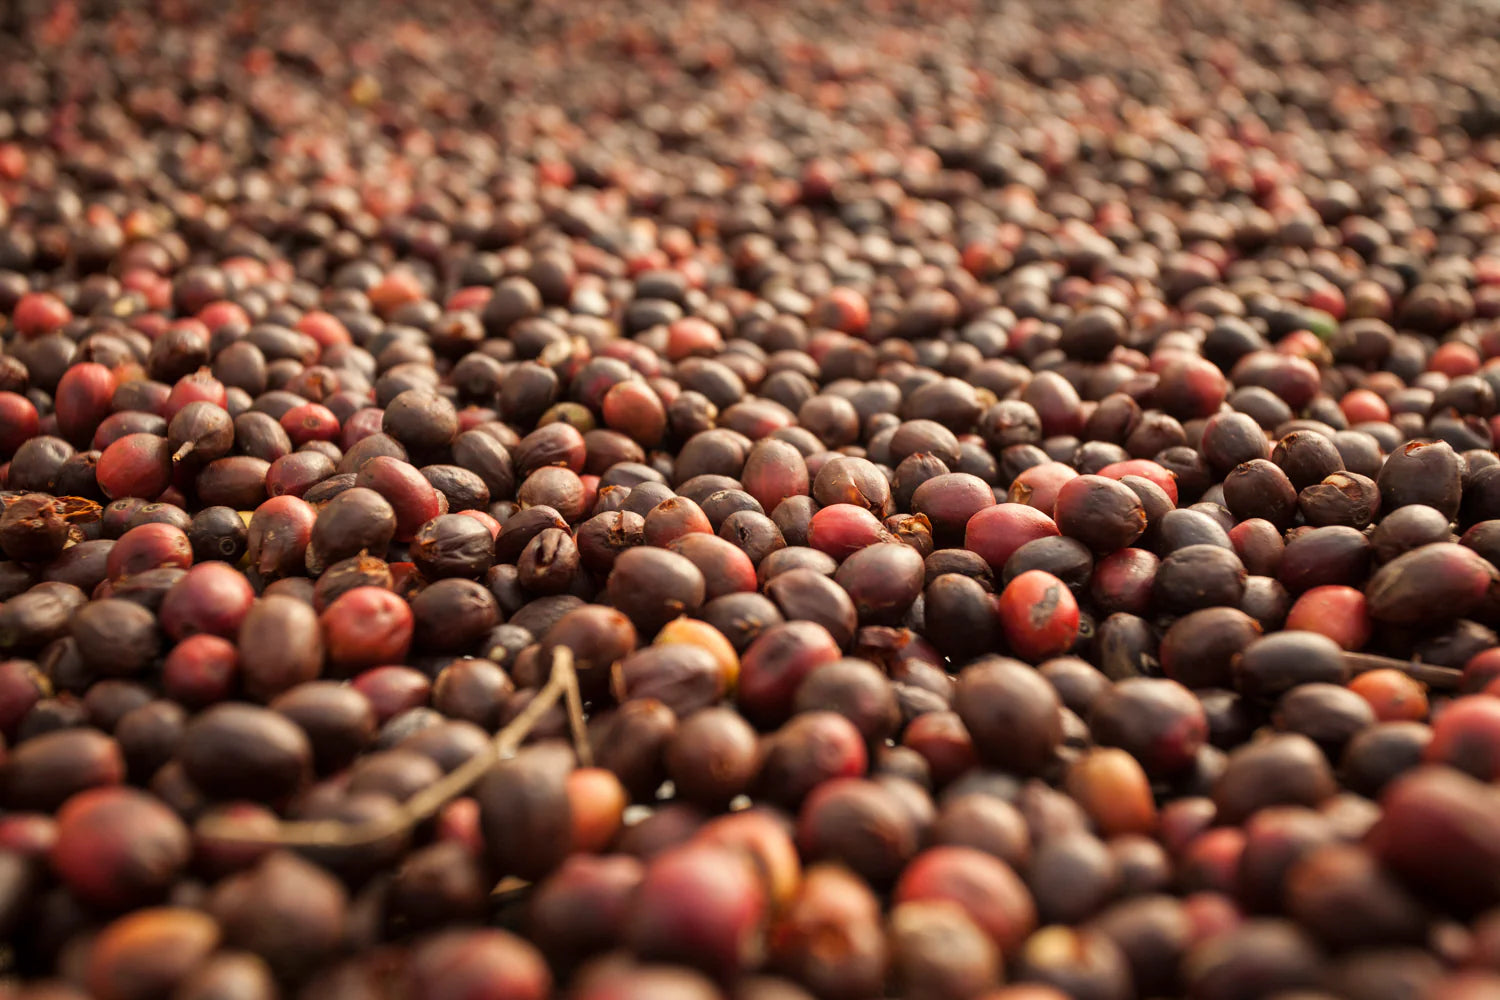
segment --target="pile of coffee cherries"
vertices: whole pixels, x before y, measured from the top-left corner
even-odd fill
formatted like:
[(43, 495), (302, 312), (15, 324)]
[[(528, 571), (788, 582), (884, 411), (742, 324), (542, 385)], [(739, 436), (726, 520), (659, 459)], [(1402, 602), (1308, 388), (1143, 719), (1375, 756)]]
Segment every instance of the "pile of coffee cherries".
[(1494, 1000), (1500, 988), (1500, 55), (1493, 10), (1473, 2), (729, 0), (450, 1), (18, 0), (0, 14), (0, 998), (61, 1000)]

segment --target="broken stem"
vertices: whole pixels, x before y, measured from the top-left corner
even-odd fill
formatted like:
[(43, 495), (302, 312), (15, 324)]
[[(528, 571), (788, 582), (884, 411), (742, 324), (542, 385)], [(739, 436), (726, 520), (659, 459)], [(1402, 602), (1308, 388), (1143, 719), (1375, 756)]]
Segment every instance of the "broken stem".
[(1343, 660), (1351, 676), (1379, 669), (1391, 669), (1399, 671), (1436, 690), (1449, 691), (1459, 689), (1463, 674), (1461, 670), (1427, 664), (1413, 660), (1406, 660), (1369, 653), (1344, 652)]
[[(571, 733), (579, 767), (593, 767), (593, 761), (591, 745), (588, 736), (580, 688), (570, 651), (559, 648), (559, 653), (566, 653), (567, 663), (566, 670), (567, 676), (564, 692)], [(553, 677), (558, 673), (558, 660), (554, 659)]]
[[(411, 797), (391, 817), (354, 824), (335, 820), (283, 821), (272, 835), (247, 831), (231, 817), (210, 816), (199, 822), (197, 829), (202, 836), (219, 840), (262, 842), (285, 847), (339, 848), (368, 845), (405, 832), (437, 814), (448, 803), (463, 794), (498, 762), (514, 754), (543, 716), (563, 697), (567, 697), (575, 740), (584, 732), (581, 704), (571, 650), (559, 646), (554, 653), (552, 676), (519, 715), (497, 733), (490, 744), (444, 777)], [(587, 748), (586, 739), (579, 747), (580, 762)]]

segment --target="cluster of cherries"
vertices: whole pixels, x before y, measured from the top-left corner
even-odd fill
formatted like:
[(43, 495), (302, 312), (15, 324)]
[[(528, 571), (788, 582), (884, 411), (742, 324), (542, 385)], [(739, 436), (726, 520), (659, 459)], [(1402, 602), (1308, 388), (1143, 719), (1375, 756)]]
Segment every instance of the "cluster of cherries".
[(0, 843), (0, 998), (51, 1000), (1483, 1000), (1500, 995), (1500, 63), (1483, 4), (1378, 2), (734, 3), (239, 3), (59, 0), (0, 9)]

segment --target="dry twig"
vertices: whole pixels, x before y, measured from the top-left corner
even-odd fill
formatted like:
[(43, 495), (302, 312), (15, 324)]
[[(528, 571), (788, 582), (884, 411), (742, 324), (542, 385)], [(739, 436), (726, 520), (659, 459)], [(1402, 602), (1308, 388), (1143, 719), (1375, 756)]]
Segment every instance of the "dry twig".
[(1461, 670), (1428, 664), (1415, 660), (1404, 660), (1370, 653), (1344, 652), (1342, 659), (1351, 676), (1379, 669), (1391, 669), (1399, 671), (1437, 691), (1453, 691), (1459, 688), (1463, 675)]
[(573, 732), (581, 763), (588, 764), (588, 750), (580, 696), (571, 650), (560, 647), (555, 651), (551, 677), (519, 715), (496, 734), (491, 744), (438, 781), (409, 798), (391, 817), (355, 823), (334, 820), (282, 821), (273, 835), (248, 831), (231, 817), (209, 816), (196, 826), (200, 835), (211, 839), (268, 843), (284, 847), (340, 848), (368, 845), (405, 832), (438, 813), (447, 803), (462, 795), (498, 762), (514, 754), (545, 714), (562, 698), (566, 698)]

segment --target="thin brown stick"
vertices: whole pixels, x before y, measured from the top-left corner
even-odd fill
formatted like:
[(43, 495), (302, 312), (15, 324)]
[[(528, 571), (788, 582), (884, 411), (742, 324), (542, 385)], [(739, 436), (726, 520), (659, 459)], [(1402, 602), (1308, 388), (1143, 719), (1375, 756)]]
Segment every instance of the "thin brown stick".
[[(570, 651), (567, 651), (568, 667), (567, 665), (568, 680), (564, 689), (565, 700), (576, 757), (581, 767), (593, 767), (593, 761), (591, 745), (588, 736), (587, 727), (580, 690)], [(558, 668), (554, 663), (554, 675)]]
[(1461, 684), (1463, 674), (1461, 670), (1428, 664), (1415, 660), (1405, 660), (1369, 653), (1345, 652), (1342, 659), (1352, 676), (1379, 669), (1393, 669), (1404, 673), (1436, 690), (1443, 691), (1457, 690)]
[(278, 846), (336, 848), (367, 845), (405, 832), (436, 814), (442, 807), (465, 792), (499, 761), (513, 755), (546, 713), (563, 697), (580, 706), (578, 722), (582, 724), (581, 703), (571, 650), (560, 647), (554, 653), (552, 676), (522, 711), (494, 737), (493, 742), (441, 779), (409, 798), (390, 818), (354, 823), (333, 820), (283, 821), (272, 835), (246, 831), (230, 817), (210, 816), (199, 822), (197, 829), (202, 836), (223, 840), (268, 843)]
[(490, 894), (491, 899), (498, 899), (523, 893), (531, 887), (533, 883), (515, 876), (507, 876), (492, 888)]

